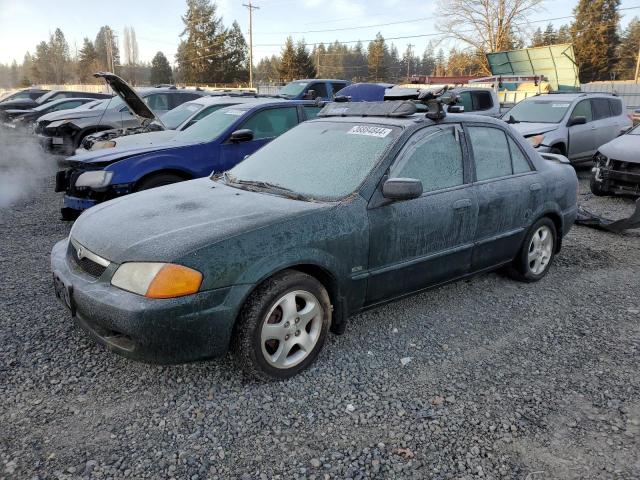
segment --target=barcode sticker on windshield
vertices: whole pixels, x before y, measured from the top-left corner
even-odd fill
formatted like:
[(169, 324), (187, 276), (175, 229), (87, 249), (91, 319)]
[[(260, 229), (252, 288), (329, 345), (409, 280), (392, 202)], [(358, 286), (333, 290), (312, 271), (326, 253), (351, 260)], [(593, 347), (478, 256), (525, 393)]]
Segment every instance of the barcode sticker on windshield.
[(351, 128), (347, 133), (348, 134), (362, 135), (371, 136), (375, 137), (382, 138), (386, 137), (392, 130), (388, 128), (379, 127), (371, 126), (359, 125)]
[(553, 105), (552, 103), (552, 108), (565, 108), (569, 106), (571, 104), (567, 103), (554, 103)]

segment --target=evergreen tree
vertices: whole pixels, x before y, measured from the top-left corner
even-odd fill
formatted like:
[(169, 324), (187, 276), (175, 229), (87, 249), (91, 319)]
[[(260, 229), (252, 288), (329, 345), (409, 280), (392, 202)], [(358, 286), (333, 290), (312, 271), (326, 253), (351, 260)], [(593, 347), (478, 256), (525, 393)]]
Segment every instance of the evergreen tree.
[(616, 78), (621, 80), (626, 79), (635, 79), (635, 74), (637, 57), (637, 53), (640, 47), (640, 18), (634, 17), (629, 23), (621, 35), (621, 41), (617, 51), (618, 62), (616, 69)]
[(93, 73), (99, 70), (98, 59), (96, 50), (92, 42), (85, 36), (83, 43), (83, 45), (79, 52), (78, 61), (78, 76), (81, 83), (92, 83), (94, 80)]
[(32, 55), (28, 52), (26, 52), (23, 60), (22, 67), (22, 78), (20, 82), (21, 86), (25, 87), (29, 86), (33, 84), (32, 78), (34, 65)]
[(362, 42), (358, 41), (351, 51), (349, 64), (350, 68), (348, 72), (351, 79), (357, 81), (362, 81), (366, 79), (368, 75), (367, 59)]
[(557, 35), (552, 24), (550, 22), (546, 27), (544, 32), (542, 36), (543, 40), (543, 45), (552, 45), (556, 43), (557, 43)]
[(369, 75), (369, 79), (376, 82), (382, 81), (387, 78), (387, 67), (386, 62), (388, 55), (388, 49), (382, 35), (378, 32), (375, 39), (369, 43), (367, 51), (367, 59)]
[(314, 62), (307, 49), (303, 38), (302, 40), (297, 43), (294, 57), (294, 61), (296, 66), (298, 78), (314, 78), (316, 75), (316, 70)]
[(420, 75), (430, 76), (434, 75), (434, 73), (436, 66), (436, 59), (434, 53), (434, 44), (430, 41), (427, 45), (423, 54), (420, 64)]
[(446, 76), (446, 61), (443, 49), (439, 48), (436, 58), (435, 66), (433, 76)]
[(187, 12), (182, 18), (185, 28), (179, 37), (185, 37), (177, 55), (177, 59), (184, 81), (200, 83), (224, 82), (224, 49), (226, 38), (226, 32), (221, 20), (217, 15), (217, 5), (207, 0), (187, 0)]
[(225, 45), (225, 65), (224, 72), (225, 76), (224, 81), (228, 83), (235, 82), (246, 82), (249, 76), (248, 67), (248, 47), (239, 25), (235, 20), (227, 33)]
[(571, 43), (572, 41), (571, 33), (568, 25), (562, 25), (558, 30), (556, 37), (556, 42), (562, 44), (567, 43)]
[(165, 55), (160, 51), (158, 51), (152, 60), (151, 64), (150, 81), (152, 85), (172, 83), (172, 72), (171, 67)]
[(262, 82), (269, 83), (273, 83), (279, 81), (280, 76), (279, 71), (279, 62), (278, 58), (274, 54), (270, 58), (266, 57), (260, 60), (254, 72), (255, 77), (257, 81)]
[(51, 66), (49, 47), (48, 42), (42, 41), (36, 46), (36, 50), (33, 59), (31, 73), (34, 80), (39, 83), (49, 83), (53, 77), (53, 74)]
[(10, 87), (14, 87), (18, 85), (19, 81), (19, 70), (18, 65), (15, 59), (14, 59), (9, 70), (9, 82), (8, 82)]
[(95, 40), (94, 45), (96, 53), (98, 66), (99, 70), (110, 71), (112, 67), (111, 62), (112, 58), (114, 70), (120, 65), (120, 61), (118, 45), (114, 34), (112, 30), (109, 26), (104, 26), (100, 28)]
[(322, 43), (313, 47), (312, 56), (315, 62), (316, 72), (317, 77), (322, 78), (326, 78), (330, 76), (326, 74), (325, 64), (327, 57), (326, 58), (327, 51), (325, 45)]
[(280, 56), (280, 59), (278, 67), (279, 76), (281, 81), (288, 82), (296, 79), (297, 75), (296, 60), (296, 51), (292, 37), (290, 35), (286, 40)]
[(51, 77), (51, 81), (56, 84), (64, 84), (68, 76), (68, 66), (70, 62), (70, 58), (69, 47), (62, 31), (58, 27), (54, 33), (50, 36), (48, 54), (50, 65)]
[(543, 46), (544, 44), (544, 40), (542, 31), (540, 27), (538, 27), (534, 32), (532, 36), (531, 42), (529, 46), (532, 47), (536, 47)]
[(571, 27), (571, 31), (576, 59), (580, 72), (580, 82), (585, 83), (597, 80), (609, 80), (614, 66), (613, 62), (619, 42), (617, 31), (619, 19), (618, 7), (620, 0), (580, 0), (574, 10), (575, 20)]

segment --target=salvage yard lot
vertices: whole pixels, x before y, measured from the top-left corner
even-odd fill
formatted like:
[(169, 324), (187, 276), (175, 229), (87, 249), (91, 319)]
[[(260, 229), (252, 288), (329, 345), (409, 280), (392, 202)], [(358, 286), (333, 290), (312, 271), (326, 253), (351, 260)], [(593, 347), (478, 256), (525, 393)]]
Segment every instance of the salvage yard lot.
[[(53, 191), (53, 178), (47, 178), (32, 198), (0, 211), (0, 268), (2, 272), (0, 320), (0, 478), (355, 478), (639, 478), (640, 468), (640, 233), (634, 230), (621, 236), (574, 226), (547, 277), (537, 284), (520, 284), (493, 273), (413, 296), (352, 318), (344, 336), (331, 336), (315, 365), (289, 381), (261, 384), (244, 380), (229, 360), (166, 367), (145, 365), (122, 358), (91, 342), (53, 297), (48, 255), (54, 243), (68, 234), (71, 224), (58, 221), (60, 198)], [(583, 178), (579, 202), (598, 212), (618, 218), (628, 215), (634, 206), (630, 199), (592, 197)]]

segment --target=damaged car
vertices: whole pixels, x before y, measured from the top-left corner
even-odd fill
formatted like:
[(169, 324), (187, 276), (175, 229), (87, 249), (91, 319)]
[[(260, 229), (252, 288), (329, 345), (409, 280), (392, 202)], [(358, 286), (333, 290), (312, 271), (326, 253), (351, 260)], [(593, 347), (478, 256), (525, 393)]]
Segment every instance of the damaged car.
[[(45, 126), (37, 127), (41, 145), (45, 150), (54, 153), (72, 155), (86, 136), (98, 132), (116, 130), (120, 131), (130, 128), (144, 127), (158, 120), (156, 116), (168, 111), (183, 103), (206, 95), (205, 91), (187, 90), (180, 90), (175, 87), (150, 88), (140, 89), (137, 93), (118, 76), (108, 73), (96, 73), (95, 76), (104, 79), (118, 96), (113, 98), (105, 108), (82, 112), (77, 112), (71, 117), (52, 122)], [(157, 130), (163, 129), (161, 121)]]
[(594, 164), (590, 181), (590, 187), (593, 194), (599, 196), (617, 194), (640, 195), (640, 126), (637, 126), (625, 134), (599, 147), (598, 151), (594, 157)]
[(177, 133), (172, 139), (154, 144), (96, 150), (68, 158), (66, 162), (69, 168), (58, 172), (56, 178), (56, 191), (65, 192), (62, 211), (62, 219), (75, 219), (80, 212), (104, 201), (138, 191), (209, 175), (213, 171), (224, 171), (234, 166), (245, 157), (307, 118), (306, 109), (317, 109), (316, 103), (309, 101), (288, 101), (280, 99), (255, 99), (251, 102), (226, 107), (212, 113), (186, 129)]
[(26, 89), (19, 90), (13, 93), (10, 93), (0, 99), (0, 103), (13, 100), (19, 100), (28, 99), (34, 101), (49, 91), (48, 89), (34, 88), (28, 88)]
[(0, 102), (0, 119), (3, 111), (13, 109), (33, 109), (52, 101), (68, 98), (82, 98), (101, 99), (113, 97), (111, 94), (87, 92), (60, 90), (53, 90), (45, 93), (34, 100), (30, 97), (26, 98), (25, 97), (17, 99)]
[(574, 164), (591, 162), (598, 147), (610, 141), (631, 128), (632, 122), (626, 112), (626, 108), (622, 99), (614, 94), (602, 93), (581, 93), (559, 93), (538, 95), (521, 100), (501, 118), (521, 134), (541, 153), (555, 153), (564, 155)]
[(498, 119), (464, 114), (432, 117), (417, 113), (414, 102), (329, 103), (316, 118), (289, 130), (223, 174), (141, 192), (107, 202), (82, 214), (67, 237), (52, 248), (51, 263), (56, 294), (80, 327), (111, 351), (142, 362), (175, 363), (219, 357), (231, 349), (243, 370), (261, 379), (286, 379), (313, 364), (330, 332), (344, 333), (349, 316), (401, 297), (478, 273), (505, 266), (512, 277), (525, 282), (539, 281), (547, 274), (576, 215), (577, 181), (574, 169), (560, 156), (543, 159), (528, 142)]

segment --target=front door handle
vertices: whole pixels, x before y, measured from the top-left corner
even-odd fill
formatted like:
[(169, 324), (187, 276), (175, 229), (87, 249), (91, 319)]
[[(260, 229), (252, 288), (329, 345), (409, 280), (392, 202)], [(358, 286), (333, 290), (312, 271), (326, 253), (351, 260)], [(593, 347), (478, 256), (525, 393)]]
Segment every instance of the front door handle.
[(541, 188), (542, 187), (540, 183), (533, 183), (529, 185), (530, 192), (531, 191), (539, 191)]
[(453, 203), (453, 208), (454, 210), (458, 210), (471, 207), (472, 204), (471, 199), (465, 198), (463, 199), (457, 200), (457, 201)]

